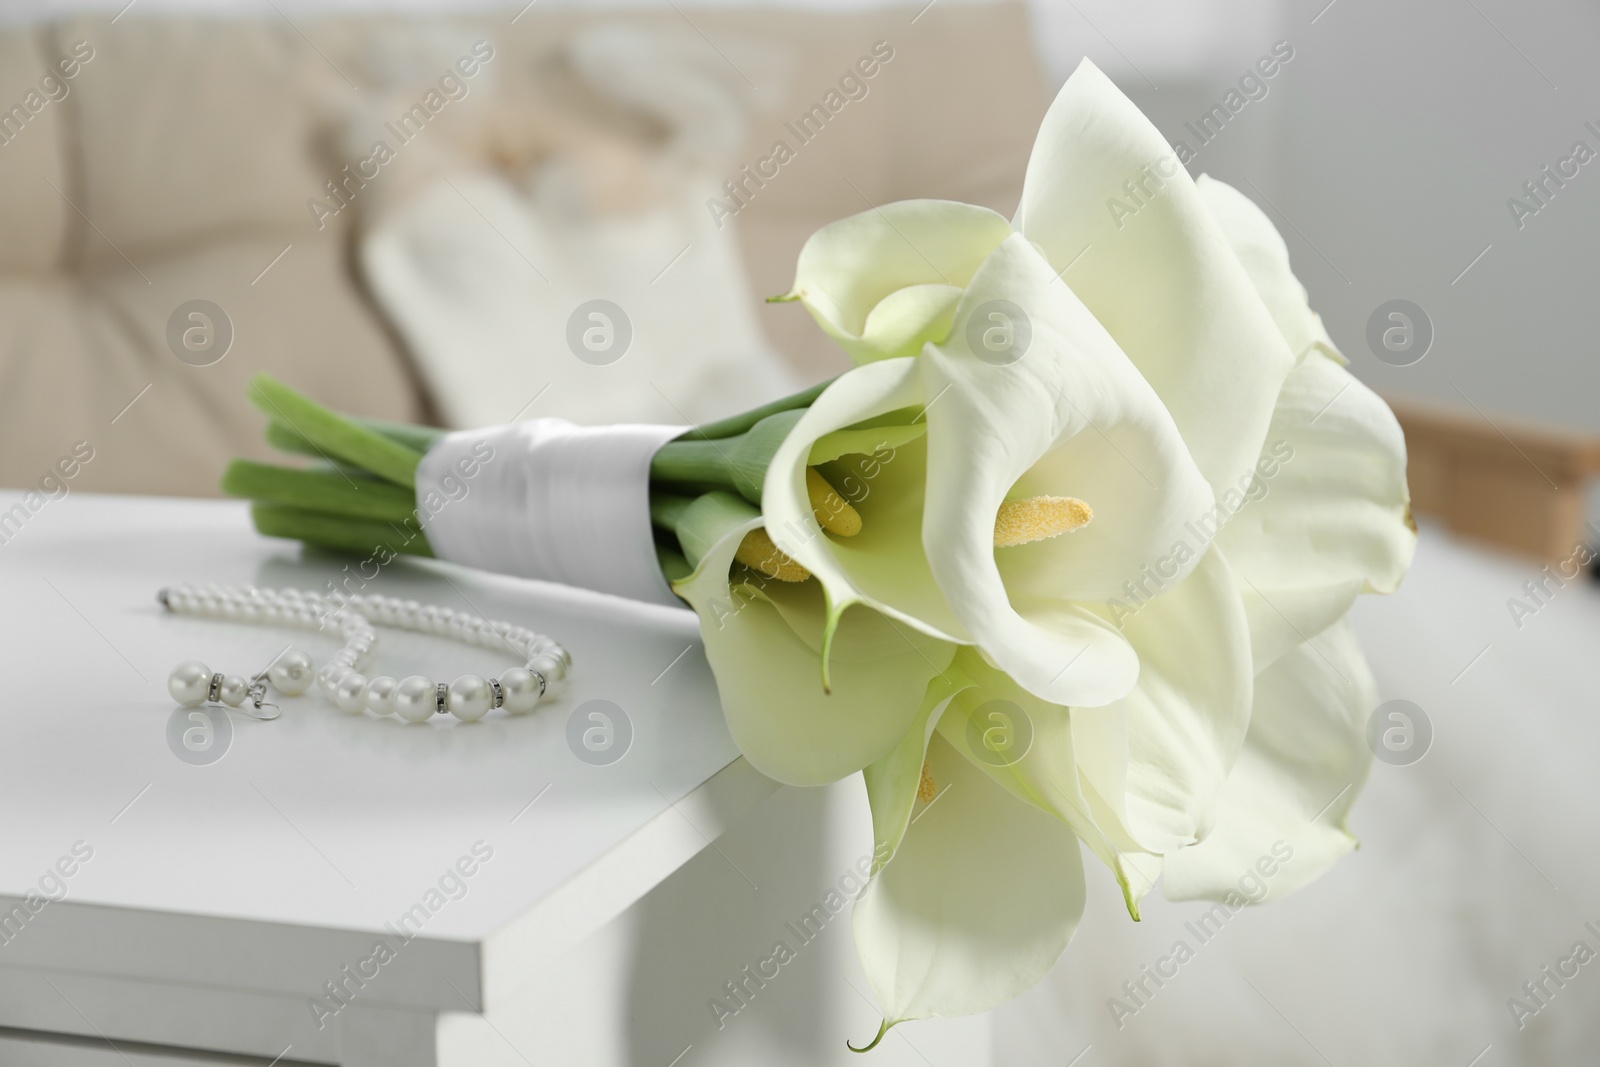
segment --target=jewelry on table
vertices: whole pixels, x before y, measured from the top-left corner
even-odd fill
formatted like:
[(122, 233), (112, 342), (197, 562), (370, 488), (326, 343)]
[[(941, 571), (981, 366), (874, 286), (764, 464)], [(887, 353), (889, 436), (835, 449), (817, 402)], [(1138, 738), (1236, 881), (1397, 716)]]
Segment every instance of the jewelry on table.
[[(447, 712), (464, 721), (477, 721), (495, 707), (516, 715), (531, 712), (544, 697), (558, 694), (571, 668), (571, 655), (558, 643), (527, 628), (445, 608), (391, 597), (354, 595), (340, 600), (312, 591), (234, 588), (209, 585), (199, 588), (184, 586), (160, 590), (157, 598), (170, 612), (264, 625), (279, 625), (311, 630), (336, 630), (346, 640), (343, 649), (315, 675), (316, 684), (342, 710), (355, 715), (367, 710), (417, 723)], [(372, 623), (428, 634), (435, 634), (513, 655), (527, 663), (489, 679), (466, 673), (447, 684), (421, 676), (368, 678), (357, 669), (371, 655), (378, 639)], [(249, 700), (259, 714), (268, 682), (285, 695), (297, 695), (309, 688), (314, 664), (308, 654), (290, 647), (248, 682), (238, 676), (215, 673), (198, 660), (181, 663), (168, 678), (169, 693), (182, 705), (219, 702), (234, 708)]]

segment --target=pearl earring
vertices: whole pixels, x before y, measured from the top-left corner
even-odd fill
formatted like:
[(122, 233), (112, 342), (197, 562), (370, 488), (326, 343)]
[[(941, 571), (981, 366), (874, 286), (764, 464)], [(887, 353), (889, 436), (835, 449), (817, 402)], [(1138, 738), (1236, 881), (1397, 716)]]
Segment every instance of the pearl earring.
[(251, 706), (247, 712), (257, 718), (268, 720), (278, 718), (277, 705), (265, 701), (268, 680), (285, 695), (300, 695), (310, 686), (313, 664), (308, 654), (290, 647), (265, 671), (256, 674), (247, 681), (238, 675), (225, 675), (196, 660), (187, 661), (174, 668), (168, 679), (168, 692), (182, 706), (197, 706), (203, 703), (219, 704), (239, 709), (248, 700)]

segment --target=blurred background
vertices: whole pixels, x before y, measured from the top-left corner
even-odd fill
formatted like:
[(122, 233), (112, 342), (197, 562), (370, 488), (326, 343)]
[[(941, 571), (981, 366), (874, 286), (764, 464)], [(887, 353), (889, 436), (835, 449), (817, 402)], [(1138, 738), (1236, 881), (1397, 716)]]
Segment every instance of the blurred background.
[[(1244, 189), (1276, 220), (1322, 315), (1359, 375), (1396, 401), (1412, 439), (1417, 510), (1533, 557), (1563, 558), (1587, 515), (1598, 368), (1588, 356), (1587, 258), (1598, 210), (1583, 151), (1600, 151), (1592, 48), (1600, 11), (1572, 0), (1542, 2), (1535, 17), (1505, 0), (1420, 0), (1393, 11), (1359, 0), (1061, 0), (1055, 3), (636, 2), (503, 4), (292, 0), (12, 1), (0, 7), (0, 182), (0, 482), (27, 486), (81, 440), (96, 450), (75, 488), (209, 496), (228, 456), (263, 452), (241, 386), (259, 368), (358, 413), (463, 425), (529, 415), (691, 421), (838, 371), (843, 361), (799, 309), (759, 301), (788, 287), (798, 246), (822, 223), (896, 198), (945, 196), (1012, 210), (1033, 131), (1054, 90), (1085, 56), (1108, 71), (1191, 163)], [(608, 352), (570, 359), (569, 326), (582, 344), (597, 299), (622, 312)], [(1291, 56), (1273, 76), (1239, 85), (1276, 46)], [(1475, 505), (1483, 494), (1511, 495), (1517, 518)]]
[[(799, 246), (821, 224), (896, 199), (941, 196), (1013, 211), (1031, 141), (1053, 93), (1085, 56), (1107, 71), (1199, 172), (1233, 183), (1268, 211), (1351, 370), (1393, 402), (1407, 431), (1417, 514), (1486, 548), (1474, 610), (1500, 618), (1520, 581), (1586, 542), (1600, 445), (1593, 258), (1600, 213), (1600, 8), (1573, 0), (1407, 0), (1056, 0), (890, 4), (687, 0), (487, 4), (7, 0), (0, 21), (0, 485), (29, 487), (88, 445), (70, 490), (210, 496), (231, 456), (268, 456), (244, 383), (262, 369), (341, 410), (457, 426), (555, 414), (581, 421), (696, 421), (748, 406), (843, 370), (846, 362), (799, 307), (761, 301), (788, 288)], [(1114, 1023), (1105, 1001), (1166, 947), (1189, 911), (1155, 902), (1136, 933), (1105, 892), (1053, 980), (995, 1016), (998, 1063), (1592, 1063), (1600, 1036), (1600, 977), (1575, 979), (1534, 1023), (1517, 1027), (1505, 1001), (1582, 936), (1595, 864), (1593, 763), (1577, 762), (1558, 794), (1505, 785), (1514, 813), (1440, 841), (1439, 809), (1507, 736), (1544, 754), (1597, 752), (1588, 719), (1494, 715), (1533, 709), (1593, 712), (1567, 665), (1593, 656), (1575, 641), (1566, 653), (1485, 681), (1420, 681), (1405, 663), (1374, 653), (1385, 689), (1491, 702), (1459, 722), (1464, 765), (1433, 760), (1433, 780), (1378, 777), (1365, 812), (1375, 846), (1297, 898), (1238, 920), (1241, 931), (1135, 1019)], [(1398, 641), (1424, 630), (1465, 663), (1478, 642), (1436, 622), (1464, 584), (1420, 564), (1403, 611), (1362, 631)], [(1511, 842), (1572, 869), (1528, 886)], [(1555, 608), (1586, 627), (1587, 590)], [(1274, 76), (1240, 84), (1268, 54), (1281, 59)]]

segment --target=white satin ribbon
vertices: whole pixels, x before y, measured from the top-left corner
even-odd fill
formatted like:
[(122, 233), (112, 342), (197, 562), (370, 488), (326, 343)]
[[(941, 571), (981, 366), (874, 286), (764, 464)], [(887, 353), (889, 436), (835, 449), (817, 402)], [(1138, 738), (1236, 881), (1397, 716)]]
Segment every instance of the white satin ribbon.
[(564, 420), (547, 418), (447, 434), (424, 455), (415, 477), (418, 512), (436, 557), (490, 571), (566, 584), (646, 602), (682, 607), (659, 570), (649, 515), (648, 470), (655, 451), (688, 427), (653, 425), (579, 426)]

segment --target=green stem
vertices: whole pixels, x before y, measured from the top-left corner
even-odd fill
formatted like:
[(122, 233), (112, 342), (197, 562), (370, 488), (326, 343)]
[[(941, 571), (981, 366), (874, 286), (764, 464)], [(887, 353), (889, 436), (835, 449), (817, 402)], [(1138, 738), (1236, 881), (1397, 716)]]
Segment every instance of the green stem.
[(313, 401), (263, 373), (252, 380), (249, 392), (251, 400), (264, 412), (281, 420), (313, 446), (325, 457), (358, 466), (403, 488), (412, 488), (422, 453), (399, 443), (374, 430), (362, 426)]
[[(424, 454), (448, 431), (442, 428), (344, 416), (350, 422), (359, 427), (371, 430), (403, 446)], [(326, 453), (281, 418), (272, 417), (267, 424), (265, 438), (272, 446), (283, 452), (326, 459)]]
[(676, 528), (684, 513), (694, 503), (694, 498), (675, 494), (652, 492), (650, 496), (650, 516), (655, 525), (676, 533)]
[(374, 554), (383, 549), (395, 554), (408, 554), (429, 557), (433, 555), (425, 534), (413, 525), (402, 525), (382, 520), (352, 518), (278, 504), (257, 502), (252, 507), (252, 517), (257, 530), (264, 535), (292, 539), (361, 554)]
[(869, 1052), (879, 1044), (892, 1026), (885, 1018), (880, 1025), (879, 1030), (869, 1044), (859, 1048), (846, 1041), (847, 1048), (852, 1052), (861, 1053)]
[(695, 498), (678, 516), (674, 526), (674, 531), (686, 558), (692, 566), (697, 566), (707, 553), (731, 531), (760, 515), (759, 510), (737, 494), (725, 491), (714, 491)]
[(739, 438), (714, 441), (690, 440), (678, 439), (663, 445), (652, 458), (650, 469), (650, 481), (670, 485), (733, 489), (737, 487), (730, 452), (730, 442)]
[(719, 440), (743, 434), (767, 417), (785, 411), (808, 408), (816, 399), (835, 379), (831, 378), (799, 392), (743, 413), (697, 427), (680, 436), (676, 441), (685, 443), (697, 441)]
[[(259, 532), (362, 553), (383, 547), (393, 552), (432, 556), (426, 537), (415, 525), (414, 477), (422, 457), (447, 431), (439, 428), (339, 415), (264, 374), (251, 382), (250, 397), (269, 417), (265, 438), (277, 449), (324, 460), (315, 470), (297, 470), (240, 460), (231, 465), (223, 480), (224, 491), (253, 499), (252, 516)], [(669, 578), (681, 577), (727, 523), (747, 521), (747, 508), (738, 498), (759, 505), (762, 484), (773, 454), (805, 411), (833, 379), (744, 413), (694, 428), (658, 451), (651, 464), (653, 523), (676, 533), (685, 554), (661, 545), (657, 553)], [(694, 496), (655, 491), (657, 486), (696, 490)]]
[(403, 522), (416, 519), (416, 504), (413, 492), (366, 476), (351, 477), (333, 470), (299, 470), (236, 459), (227, 468), (222, 481), (222, 490), (231, 495), (313, 511), (351, 517)]
[(444, 428), (370, 418), (353, 418), (349, 420), (362, 427), (373, 431), (419, 453), (426, 454), (438, 440), (450, 432)]
[(690, 486), (702, 489), (732, 489), (753, 503), (759, 504), (765, 474), (773, 456), (794, 426), (804, 414), (804, 409), (788, 409), (765, 417), (743, 434), (713, 441), (677, 440), (662, 446), (652, 459), (650, 474), (652, 482), (679, 487)]
[(659, 564), (664, 575), (669, 582), (674, 582), (687, 577), (693, 573), (693, 569), (683, 554), (666, 546), (656, 545), (656, 551)]
[(313, 457), (326, 458), (316, 446), (287, 423), (277, 418), (271, 418), (266, 425), (265, 440), (277, 450), (287, 453)]

